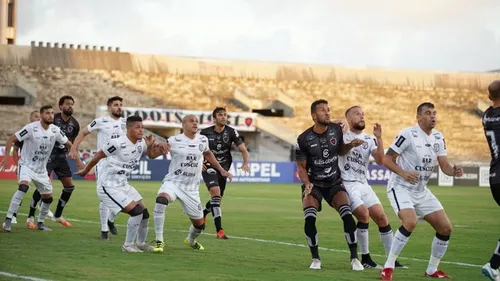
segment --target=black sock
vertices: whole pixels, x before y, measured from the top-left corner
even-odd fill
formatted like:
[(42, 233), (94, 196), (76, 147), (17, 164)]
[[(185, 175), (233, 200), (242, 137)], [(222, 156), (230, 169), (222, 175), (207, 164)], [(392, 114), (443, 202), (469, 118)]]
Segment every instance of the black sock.
[(38, 203), (41, 199), (41, 195), (38, 190), (35, 190), (33, 194), (32, 199), (30, 203), (30, 209), (28, 217), (34, 217), (35, 215), (36, 207)]
[(212, 215), (213, 215), (215, 227), (216, 227), (216, 231), (218, 232), (223, 229), (222, 228), (221, 223), (221, 219), (222, 215), (220, 206), (221, 198), (220, 196), (215, 196), (211, 198), (210, 202)]
[(62, 213), (65, 206), (69, 200), (73, 191), (74, 191), (74, 186), (69, 186), (71, 187), (64, 187), (63, 189), (59, 200), (57, 206), (54, 216), (56, 218), (58, 218), (62, 216)]
[(205, 218), (210, 212), (211, 214), (212, 209), (211, 208), (211, 200), (208, 200), (206, 204), (205, 209), (204, 208), (203, 212)]
[(349, 205), (343, 205), (339, 207), (338, 211), (343, 221), (346, 240), (348, 244), (351, 256), (351, 259), (358, 258), (357, 249), (357, 244), (356, 223), (352, 215), (351, 209)]
[(490, 264), (491, 268), (496, 269), (498, 269), (500, 265), (500, 240), (499, 240), (496, 247), (495, 251), (490, 260)]
[(315, 222), (316, 224), (317, 209), (314, 207), (306, 207), (308, 208), (304, 208), (304, 213), (305, 219), (304, 230), (306, 237), (307, 242), (310, 249), (311, 255), (313, 259), (320, 259), (318, 249), (318, 236), (316, 227)]

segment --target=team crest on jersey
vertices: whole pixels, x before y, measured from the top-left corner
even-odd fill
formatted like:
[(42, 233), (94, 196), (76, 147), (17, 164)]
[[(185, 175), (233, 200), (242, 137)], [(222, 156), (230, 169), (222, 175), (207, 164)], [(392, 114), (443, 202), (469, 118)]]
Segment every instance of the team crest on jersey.
[(439, 145), (440, 144), (436, 143), (434, 145), (434, 151), (437, 153), (439, 150)]
[(224, 143), (228, 143), (229, 141), (229, 136), (225, 135), (224, 134), (223, 141)]
[(324, 149), (322, 155), (323, 153), (323, 157), (326, 158), (329, 156), (329, 153), (328, 149)]
[(50, 136), (49, 140), (51, 141), (49, 142), (53, 142), (55, 137), (54, 136)]
[(202, 153), (204, 149), (203, 150), (204, 146), (205, 145), (201, 144), (199, 145), (199, 149)]
[(366, 150), (367, 148), (368, 150), (368, 142), (365, 141), (362, 145), (362, 148)]
[(336, 145), (337, 143), (337, 139), (333, 137), (333, 139), (332, 137), (330, 141), (332, 145)]
[(122, 123), (121, 125), (121, 129), (124, 130), (126, 129), (126, 124)]
[(140, 144), (137, 149), (139, 154), (142, 154), (143, 152), (143, 148)]
[(75, 128), (72, 126), (68, 126), (67, 129), (67, 130), (70, 134), (73, 130)]

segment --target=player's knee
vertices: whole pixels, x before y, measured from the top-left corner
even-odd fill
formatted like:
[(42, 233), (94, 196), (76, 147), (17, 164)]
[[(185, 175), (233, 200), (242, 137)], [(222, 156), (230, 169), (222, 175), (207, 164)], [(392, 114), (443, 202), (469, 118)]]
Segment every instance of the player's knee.
[(304, 215), (304, 219), (305, 217), (306, 222), (311, 221), (311, 222), (315, 222), (317, 217), (317, 208), (313, 206), (308, 206), (303, 209)]
[(156, 199), (156, 203), (161, 204), (167, 206), (169, 203), (168, 199), (165, 197), (158, 196)]
[(221, 197), (219, 196), (214, 196), (210, 199), (210, 203), (212, 207), (220, 207), (221, 201)]
[(144, 208), (143, 211), (142, 216), (143, 220), (145, 220), (149, 219), (150, 215), (147, 208)]
[(346, 205), (341, 205), (338, 210), (339, 213), (343, 221), (344, 225), (344, 231), (350, 233), (350, 232), (354, 232), (356, 229), (356, 223), (352, 215), (351, 209), (349, 205), (345, 204)]
[(18, 189), (20, 191), (25, 193), (29, 190), (29, 186), (25, 184), (19, 184)]
[[(441, 235), (450, 237), (448, 236), (450, 236), (453, 229), (451, 223), (447, 223), (440, 227), (440, 228), (438, 232)], [(440, 239), (443, 240), (445, 239)]]
[(203, 230), (205, 229), (205, 223), (202, 223), (198, 225), (194, 224), (193, 225), (196, 229)]
[(358, 207), (354, 212), (355, 217), (361, 222), (364, 223), (369, 223), (370, 218), (368, 209), (367, 209), (363, 207)]
[(70, 193), (72, 193), (74, 191), (75, 187), (73, 186), (66, 186), (68, 187), (63, 187), (63, 192)]
[(372, 218), (376, 224), (380, 227), (383, 227), (388, 225), (389, 224), (387, 215), (385, 213), (381, 212), (382, 213), (378, 213), (372, 216)]
[(50, 204), (53, 202), (53, 197), (44, 197), (46, 198), (42, 198), (41, 200), (43, 203)]
[(143, 214), (144, 210), (144, 208), (140, 205), (138, 204), (134, 206), (128, 213), (129, 215), (133, 217), (138, 216)]
[(418, 223), (418, 219), (407, 219), (403, 221), (402, 224), (406, 230), (410, 231), (408, 232), (413, 232), (416, 227), (417, 223)]

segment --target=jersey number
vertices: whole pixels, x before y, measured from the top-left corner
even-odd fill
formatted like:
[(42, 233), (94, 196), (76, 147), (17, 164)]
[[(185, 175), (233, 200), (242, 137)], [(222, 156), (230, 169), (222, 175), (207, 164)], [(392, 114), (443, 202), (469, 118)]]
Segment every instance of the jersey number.
[(499, 154), (499, 150), (498, 145), (497, 145), (494, 131), (486, 131), (486, 135), (488, 139), (491, 144), (491, 148), (493, 152), (494, 158), (498, 159)]

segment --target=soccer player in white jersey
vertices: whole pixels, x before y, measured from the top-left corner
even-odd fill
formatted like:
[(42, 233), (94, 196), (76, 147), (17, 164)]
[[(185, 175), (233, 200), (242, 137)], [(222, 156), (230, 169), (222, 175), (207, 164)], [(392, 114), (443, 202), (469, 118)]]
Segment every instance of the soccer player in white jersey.
[(423, 218), (435, 229), (436, 233), (432, 243), (430, 260), (425, 275), (426, 277), (441, 278), (452, 278), (438, 268), (439, 263), (446, 251), (452, 230), (452, 226), (440, 202), (426, 186), (437, 162), (442, 172), (449, 176), (461, 177), (463, 173), (462, 167), (449, 165), (445, 141), (442, 133), (434, 129), (437, 119), (437, 114), (433, 103), (425, 102), (418, 106), (417, 111), (418, 124), (402, 130), (394, 140), (384, 158), (384, 165), (392, 172), (387, 188), (388, 199), (402, 223), (401, 227), (396, 231), (388, 258), (380, 275), (382, 280), (392, 280), (394, 265), (395, 261), (408, 241), (417, 224), (419, 218)]
[[(56, 142), (64, 145), (70, 150), (71, 144), (60, 128), (52, 124), (54, 120), (54, 112), (52, 106), (48, 105), (40, 107), (41, 120), (28, 124), (8, 139), (5, 150), (9, 152), (15, 140), (23, 143), (18, 169), (18, 179), (19, 185), (18, 189), (12, 198), (5, 221), (2, 226), (4, 231), (10, 232), (13, 214), (18, 212), (19, 207), (22, 200), (29, 188), (29, 184), (33, 182), (42, 197), (41, 202), (42, 200), (39, 216), (37, 220), (37, 229), (45, 231), (52, 231), (49, 227), (44, 224), (44, 220), (48, 212), (53, 201), (52, 194), (52, 185), (46, 167), (52, 150)], [(0, 170), (6, 169), (9, 157), (7, 152), (0, 164)]]
[[(339, 166), (343, 183), (348, 192), (354, 216), (358, 219), (357, 228), (357, 236), (361, 251), (361, 263), (366, 268), (383, 268), (373, 261), (369, 253), (369, 222), (370, 216), (377, 225), (379, 229), (381, 239), (387, 255), (388, 255), (392, 244), (393, 236), (392, 230), (384, 210), (378, 197), (368, 183), (366, 173), (367, 175), (370, 155), (374, 157), (376, 163), (380, 165), (383, 163), (384, 151), (382, 136), (382, 128), (380, 124), (375, 123), (372, 136), (363, 132), (365, 128), (364, 110), (359, 106), (353, 106), (345, 111), (345, 116), (349, 126), (349, 130), (344, 135), (344, 142), (349, 143), (356, 139), (364, 141), (363, 145), (353, 148), (345, 155), (339, 156)], [(396, 268), (406, 268), (397, 261), (396, 260)]]
[[(109, 116), (97, 118), (87, 125), (87, 127), (82, 129), (76, 139), (75, 139), (73, 147), (69, 154), (70, 158), (75, 159), (79, 158), (78, 148), (81, 142), (92, 132), (97, 132), (97, 150), (101, 150), (111, 139), (115, 139), (125, 135), (126, 133), (125, 127), (126, 120), (122, 116), (123, 99), (117, 95), (108, 99), (107, 103)], [(115, 235), (118, 233), (117, 229), (114, 224), (114, 219), (117, 214), (111, 212), (102, 201), (99, 205), (99, 210), (101, 221), (101, 239), (105, 240), (109, 239), (109, 231)], [(98, 163), (95, 168), (96, 181), (97, 185), (99, 181), (100, 163)]]
[(144, 151), (148, 150), (148, 156), (153, 159), (162, 154), (158, 146), (151, 148), (152, 138), (150, 135), (144, 142), (144, 130), (141, 116), (129, 116), (126, 121), (127, 132), (125, 136), (112, 139), (97, 152), (85, 168), (77, 172), (78, 175), (84, 176), (102, 159), (108, 159), (101, 163), (97, 192), (99, 199), (111, 210), (116, 213), (120, 212), (127, 213), (130, 215), (127, 225), (127, 230), (125, 242), (121, 249), (125, 252), (137, 252), (152, 251), (154, 248), (146, 243), (148, 228), (149, 213), (142, 200), (142, 197), (136, 189), (128, 183), (128, 177), (137, 165)]
[(170, 164), (168, 173), (165, 177), (159, 190), (158, 190), (154, 212), (155, 231), (156, 235), (154, 251), (159, 253), (163, 252), (164, 244), (163, 236), (165, 215), (165, 208), (171, 203), (178, 199), (181, 203), (185, 212), (190, 219), (192, 224), (189, 229), (188, 235), (184, 242), (188, 246), (194, 249), (201, 250), (205, 248), (196, 240), (199, 236), (205, 227), (204, 221), (203, 210), (199, 194), (199, 186), (203, 163), (204, 159), (208, 161), (212, 166), (220, 172), (222, 176), (232, 180), (232, 175), (221, 166), (209, 148), (208, 137), (197, 133), (198, 129), (198, 120), (196, 116), (192, 115), (188, 115), (183, 118), (182, 123), (183, 133), (169, 138), (168, 142), (172, 159)]

